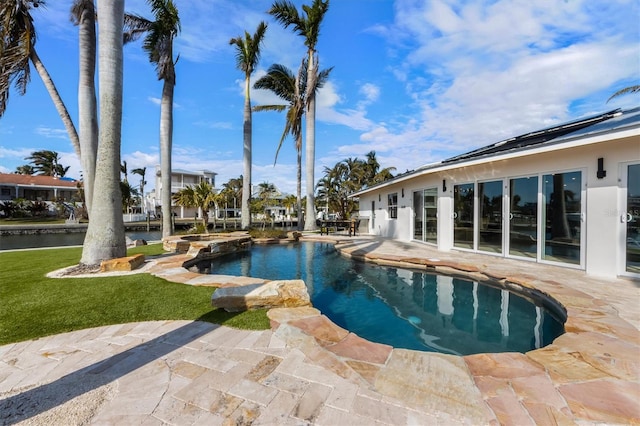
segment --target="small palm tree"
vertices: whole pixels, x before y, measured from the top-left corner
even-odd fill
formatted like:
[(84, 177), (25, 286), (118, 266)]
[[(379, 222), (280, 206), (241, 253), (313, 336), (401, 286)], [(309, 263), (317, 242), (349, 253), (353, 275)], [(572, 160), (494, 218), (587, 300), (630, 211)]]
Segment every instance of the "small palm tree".
[(194, 207), (198, 209), (200, 213), (204, 229), (208, 234), (209, 209), (216, 204), (217, 198), (214, 192), (212, 185), (205, 181), (201, 181), (198, 185), (192, 186), (188, 186), (174, 194), (172, 197), (176, 204), (185, 207)]
[(129, 212), (131, 208), (135, 205), (136, 201), (139, 196), (139, 192), (136, 188), (132, 186), (126, 181), (121, 181), (120, 184), (122, 199), (123, 209), (123, 213)]
[(364, 186), (370, 186), (375, 184), (380, 183), (393, 178), (392, 172), (396, 170), (396, 167), (391, 167), (380, 169), (380, 165), (376, 157), (375, 151), (371, 151), (366, 154), (365, 175), (365, 180), (363, 183)]
[(127, 162), (125, 161), (123, 161), (120, 167), (121, 171), (121, 172), (124, 176), (123, 181), (128, 183), (128, 173)]
[(246, 30), (244, 35), (231, 39), (229, 43), (236, 46), (236, 67), (244, 73), (245, 81), (245, 95), (243, 125), (243, 175), (242, 218), (241, 225), (243, 229), (249, 229), (251, 216), (250, 211), (251, 179), (252, 149), (252, 124), (250, 90), (250, 78), (254, 71), (259, 61), (261, 44), (267, 29), (267, 24), (261, 21), (252, 37)]
[(269, 218), (268, 211), (270, 200), (277, 192), (276, 187), (271, 183), (267, 182), (263, 182), (258, 185), (258, 197), (260, 200), (263, 208), (264, 215), (266, 220), (263, 223), (263, 229), (264, 229), (266, 222)]
[(316, 44), (319, 36), (320, 26), (329, 6), (329, 0), (313, 0), (311, 6), (303, 5), (301, 14), (290, 0), (277, 0), (273, 4), (268, 13), (286, 28), (292, 26), (295, 33), (304, 37), (307, 50), (307, 81), (306, 85), (308, 93), (306, 103), (306, 193), (307, 202), (306, 207), (305, 230), (312, 230), (316, 228), (314, 211), (315, 161), (315, 117), (316, 103), (315, 95), (317, 82), (314, 78), (318, 77), (316, 72), (317, 64)]
[(140, 197), (140, 201), (141, 213), (146, 213), (147, 210), (144, 195), (144, 189), (147, 182), (145, 180), (146, 171), (146, 167), (141, 168), (132, 169), (132, 173), (140, 176), (139, 191)]
[(64, 167), (60, 162), (59, 155), (57, 152), (49, 150), (33, 151), (30, 156), (25, 158), (25, 160), (29, 160), (33, 165), (34, 174), (58, 177), (64, 177), (70, 166)]
[(140, 188), (140, 195), (143, 200), (144, 198), (144, 188), (147, 182), (145, 180), (146, 171), (146, 167), (142, 167), (144, 168), (137, 168), (132, 170), (132, 173), (135, 174), (139, 175), (141, 178), (139, 186)]
[(16, 174), (27, 175), (33, 175), (37, 172), (36, 171), (32, 165), (26, 164), (17, 167), (14, 173)]

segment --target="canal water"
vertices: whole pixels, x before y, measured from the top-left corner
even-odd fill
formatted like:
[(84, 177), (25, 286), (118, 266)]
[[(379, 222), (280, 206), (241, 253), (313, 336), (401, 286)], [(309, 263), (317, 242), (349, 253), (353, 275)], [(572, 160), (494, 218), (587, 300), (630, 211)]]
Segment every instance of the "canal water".
[[(86, 232), (60, 232), (58, 233), (23, 234), (17, 235), (0, 235), (0, 251), (7, 250), (33, 248), (54, 247), (83, 245)], [(156, 241), (161, 240), (162, 236), (161, 231), (130, 231), (124, 234), (132, 240), (143, 239), (147, 241)]]

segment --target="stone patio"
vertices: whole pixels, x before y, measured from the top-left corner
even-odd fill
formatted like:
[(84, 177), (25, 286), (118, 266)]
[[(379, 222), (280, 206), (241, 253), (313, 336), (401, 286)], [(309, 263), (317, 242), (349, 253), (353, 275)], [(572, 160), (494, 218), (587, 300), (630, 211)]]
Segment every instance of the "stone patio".
[[(365, 236), (349, 238), (331, 235), (320, 240), (336, 242), (336, 247), (345, 255), (385, 264), (433, 269), (473, 277), (486, 277), (504, 284), (536, 289), (558, 300), (567, 309), (566, 333), (544, 348), (528, 352), (456, 356), (406, 350), (369, 342), (339, 327), (312, 307), (272, 309), (269, 313), (273, 328), (265, 331), (243, 331), (201, 322), (171, 321), (117, 325), (79, 331), (0, 347), (0, 425), (24, 421), (39, 424), (323, 424), (330, 425), (353, 424), (521, 424), (640, 424), (640, 283), (625, 279), (601, 280), (577, 270), (470, 253), (440, 252), (421, 244), (377, 239)], [(231, 286), (261, 283), (263, 279), (194, 274), (183, 268), (185, 254), (158, 258), (141, 269), (169, 280), (192, 285)]]

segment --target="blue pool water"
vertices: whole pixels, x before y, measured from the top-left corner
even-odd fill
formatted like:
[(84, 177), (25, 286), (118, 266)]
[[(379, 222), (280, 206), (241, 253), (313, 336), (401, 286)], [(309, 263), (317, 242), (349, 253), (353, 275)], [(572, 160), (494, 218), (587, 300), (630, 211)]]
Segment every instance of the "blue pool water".
[(313, 305), (338, 325), (368, 340), (390, 345), (394, 347), (461, 355), (480, 353), (513, 351), (524, 352), (547, 345), (564, 332), (562, 323), (546, 310), (529, 300), (510, 292), (472, 281), (418, 271), (381, 266), (355, 261), (340, 255), (330, 243), (302, 243), (264, 246), (255, 244), (249, 252), (229, 255), (199, 263), (193, 269), (203, 273), (256, 277), (268, 279), (303, 279), (307, 286)]

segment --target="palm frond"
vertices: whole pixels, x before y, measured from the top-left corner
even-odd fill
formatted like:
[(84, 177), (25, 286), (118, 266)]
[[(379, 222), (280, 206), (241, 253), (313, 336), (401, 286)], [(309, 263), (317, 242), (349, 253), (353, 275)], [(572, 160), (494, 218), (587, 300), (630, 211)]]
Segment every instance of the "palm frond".
[(607, 103), (613, 99), (619, 96), (621, 96), (627, 94), (640, 92), (640, 85), (633, 85), (635, 86), (630, 86), (622, 89), (614, 93), (607, 101)]

